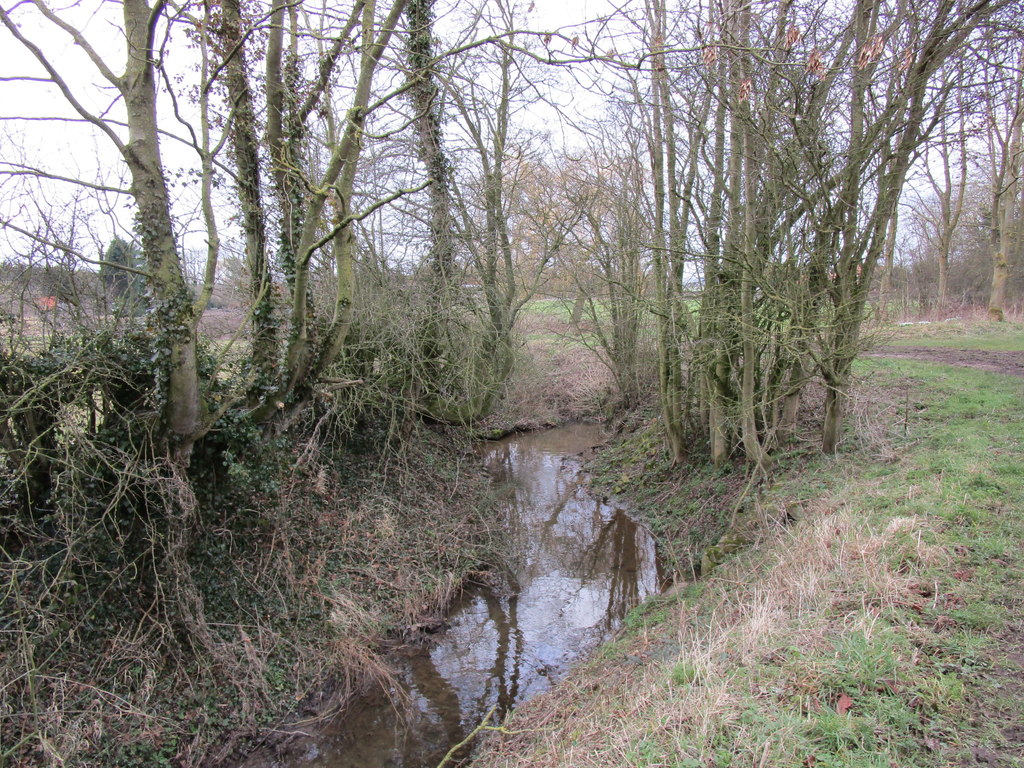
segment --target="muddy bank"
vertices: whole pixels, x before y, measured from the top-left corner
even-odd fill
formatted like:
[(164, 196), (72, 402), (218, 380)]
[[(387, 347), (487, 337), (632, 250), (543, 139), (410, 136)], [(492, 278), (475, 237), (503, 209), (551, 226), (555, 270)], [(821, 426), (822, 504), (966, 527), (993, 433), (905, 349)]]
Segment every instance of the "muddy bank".
[(913, 359), (967, 367), (1014, 376), (1024, 376), (1024, 352), (958, 349), (939, 347), (917, 347), (887, 346), (872, 351), (869, 356)]
[[(416, 429), (402, 445), (343, 445), (311, 440), (296, 446), (294, 466), (275, 497), (260, 500), (257, 521), (234, 535), (232, 557), (213, 563), (223, 576), (200, 579), (210, 617), (238, 651), (239, 665), (249, 669), (250, 686), (240, 688), (215, 668), (197, 670), (186, 686), (169, 676), (149, 705), (184, 714), (165, 729), (194, 734), (177, 738), (180, 764), (225, 765), (276, 765), (277, 756), (301, 746), (302, 735), (322, 719), (343, 710), (353, 696), (390, 678), (391, 672), (382, 655), (393, 627), (404, 633), (438, 615), (473, 572), (499, 560), (493, 493), (471, 443), (456, 431)], [(151, 766), (161, 742), (136, 763), (119, 759), (107, 764)]]

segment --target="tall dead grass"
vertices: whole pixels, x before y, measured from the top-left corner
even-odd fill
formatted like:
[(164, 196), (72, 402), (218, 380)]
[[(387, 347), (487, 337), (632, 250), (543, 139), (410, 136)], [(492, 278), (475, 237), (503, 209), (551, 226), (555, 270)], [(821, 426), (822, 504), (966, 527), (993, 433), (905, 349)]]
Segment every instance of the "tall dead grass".
[[(640, 631), (616, 648), (612, 660), (597, 660), (575, 672), (562, 686), (519, 709), (507, 725), (515, 734), (490, 738), (473, 764), (479, 768), (535, 768), (652, 765), (713, 765), (720, 744), (732, 745), (732, 767), (799, 764), (796, 733), (799, 723), (777, 715), (778, 701), (787, 686), (797, 690), (806, 671), (794, 665), (789, 677), (768, 679), (753, 670), (793, 655), (812, 657), (836, 637), (855, 630), (869, 635), (879, 613), (906, 600), (915, 580), (908, 561), (922, 565), (944, 560), (948, 554), (922, 542), (923, 521), (913, 517), (895, 518), (886, 528), (872, 528), (855, 509), (822, 503), (794, 527), (770, 526), (745, 553), (716, 570), (699, 599), (673, 602), (676, 619)], [(892, 547), (900, 548), (901, 569), (893, 568)]]
[(497, 411), (484, 425), (504, 424), (520, 430), (529, 430), (599, 416), (613, 388), (613, 380), (607, 368), (593, 351), (583, 346), (550, 341), (533, 340), (527, 343), (526, 351), (506, 385), (505, 395)]

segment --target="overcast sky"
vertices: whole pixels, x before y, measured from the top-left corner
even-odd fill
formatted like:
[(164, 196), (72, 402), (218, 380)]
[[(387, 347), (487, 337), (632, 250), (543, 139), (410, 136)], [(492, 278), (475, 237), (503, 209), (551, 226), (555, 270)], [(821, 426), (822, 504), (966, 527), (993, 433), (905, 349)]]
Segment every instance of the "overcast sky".
[[(0, 168), (16, 162), (38, 167), (56, 175), (112, 186), (126, 186), (123, 167), (108, 138), (94, 127), (83, 122), (52, 83), (17, 81), (19, 77), (47, 77), (41, 65), (5, 29), (0, 26), (0, 116), (2, 120)], [(83, 50), (64, 32), (22, 5), (14, 15), (24, 34), (42, 48), (84, 107), (92, 113), (123, 121), (123, 113), (116, 90), (102, 77)], [(81, 31), (97, 53), (110, 63), (116, 75), (122, 73), (124, 57), (123, 37), (120, 28), (120, 3), (91, 1), (69, 5), (60, 15)], [(615, 12), (615, 6), (607, 0), (538, 0), (525, 5), (528, 27), (546, 31), (563, 30), (567, 35), (587, 36), (587, 29), (578, 25)], [(64, 211), (72, 186), (64, 184), (26, 185), (24, 178), (0, 178), (0, 216), (16, 218), (17, 212), (50, 206)], [(110, 208), (92, 219), (98, 247), (118, 229), (122, 235), (130, 235), (129, 202), (106, 193), (97, 201), (100, 208)], [(550, 95), (576, 118), (596, 109), (601, 99), (579, 87), (570, 87)], [(559, 124), (558, 112), (540, 101), (526, 118), (534, 127), (553, 132), (556, 142), (567, 136)], [(164, 138), (163, 147), (169, 168), (188, 168), (197, 166), (195, 153)], [(194, 54), (179, 45), (171, 49), (170, 66), (184, 70), (195, 61)], [(172, 122), (169, 102), (161, 103), (161, 118), (165, 129), (180, 133), (182, 128)], [(180, 221), (188, 247), (202, 247), (202, 242), (186, 234), (190, 222)], [(195, 205), (182, 205), (180, 219)], [(178, 192), (187, 198), (191, 193), (183, 188)]]

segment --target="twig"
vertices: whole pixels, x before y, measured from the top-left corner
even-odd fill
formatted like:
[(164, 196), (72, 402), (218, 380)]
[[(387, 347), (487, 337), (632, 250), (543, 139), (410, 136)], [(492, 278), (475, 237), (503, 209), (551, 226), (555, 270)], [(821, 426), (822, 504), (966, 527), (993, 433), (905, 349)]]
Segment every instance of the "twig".
[(482, 731), (492, 731), (510, 735), (514, 735), (527, 732), (527, 730), (513, 730), (509, 729), (504, 726), (492, 726), (487, 724), (496, 711), (498, 706), (496, 703), (488, 712), (482, 720), (463, 740), (451, 747), (436, 768), (444, 768), (454, 757), (457, 752), (468, 744)]

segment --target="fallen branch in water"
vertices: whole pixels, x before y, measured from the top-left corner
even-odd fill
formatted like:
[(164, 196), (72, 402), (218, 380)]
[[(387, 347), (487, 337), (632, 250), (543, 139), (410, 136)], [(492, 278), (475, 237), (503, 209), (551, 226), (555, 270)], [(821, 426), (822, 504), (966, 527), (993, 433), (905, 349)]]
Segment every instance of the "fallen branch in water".
[(487, 713), (478, 726), (461, 741), (452, 747), (437, 766), (437, 768), (443, 768), (453, 759), (455, 754), (461, 749), (469, 744), (477, 735), (483, 731), (494, 731), (509, 735), (513, 735), (526, 732), (522, 730), (513, 730), (509, 729), (504, 726), (492, 726), (487, 724), (496, 711), (498, 706), (496, 703)]

